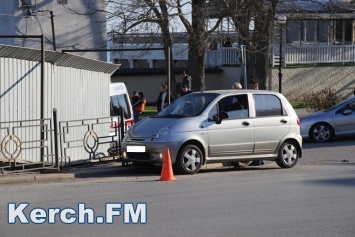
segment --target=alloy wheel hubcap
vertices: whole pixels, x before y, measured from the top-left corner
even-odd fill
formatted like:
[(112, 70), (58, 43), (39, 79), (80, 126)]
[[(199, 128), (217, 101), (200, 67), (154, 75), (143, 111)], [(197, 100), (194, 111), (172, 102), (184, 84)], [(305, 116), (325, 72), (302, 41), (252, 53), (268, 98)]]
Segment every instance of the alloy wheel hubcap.
[(329, 139), (330, 135), (330, 130), (326, 128), (328, 127), (322, 126), (320, 126), (314, 129), (314, 138), (318, 141), (325, 141)]
[(283, 150), (282, 155), (284, 162), (288, 164), (291, 164), (295, 162), (297, 157), (297, 150), (294, 145), (288, 144), (290, 145), (285, 146)]
[(184, 166), (186, 169), (187, 170), (193, 171), (197, 169), (200, 165), (201, 159), (199, 156), (199, 153), (195, 150), (188, 150), (184, 155)]

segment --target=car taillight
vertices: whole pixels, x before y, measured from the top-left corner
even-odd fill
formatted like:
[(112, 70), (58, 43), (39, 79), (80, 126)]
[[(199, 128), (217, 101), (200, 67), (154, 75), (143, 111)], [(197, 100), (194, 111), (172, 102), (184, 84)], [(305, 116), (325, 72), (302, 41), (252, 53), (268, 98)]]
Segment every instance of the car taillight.
[(117, 122), (115, 122), (111, 124), (110, 127), (111, 128), (115, 128), (120, 127), (120, 124)]
[(135, 125), (134, 120), (127, 120), (126, 123), (127, 128), (128, 127), (134, 125), (134, 123)]
[(297, 124), (300, 126), (301, 123), (298, 117), (297, 119)]

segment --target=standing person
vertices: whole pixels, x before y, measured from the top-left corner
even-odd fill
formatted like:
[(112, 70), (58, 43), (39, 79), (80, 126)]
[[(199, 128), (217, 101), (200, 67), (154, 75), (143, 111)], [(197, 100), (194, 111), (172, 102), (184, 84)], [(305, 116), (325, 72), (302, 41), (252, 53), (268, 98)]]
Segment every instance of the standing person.
[(190, 75), (188, 75), (186, 71), (182, 71), (181, 73), (183, 86), (184, 85), (186, 85), (189, 90), (191, 90), (191, 83), (192, 79)]
[(157, 106), (157, 111), (159, 112), (163, 109), (168, 105), (168, 99), (167, 86), (166, 84), (162, 84), (158, 98), (156, 102)]
[(132, 104), (135, 104), (139, 99), (138, 92), (136, 91), (134, 91), (133, 94), (131, 101)]
[(255, 79), (253, 79), (249, 81), (249, 88), (255, 90), (259, 90), (258, 83)]
[(232, 89), (242, 89), (242, 87), (241, 83), (237, 82), (233, 84)]
[(183, 84), (182, 86), (181, 97), (187, 94), (189, 94), (193, 92), (189, 89), (188, 89), (187, 85)]
[(139, 118), (141, 113), (144, 112), (145, 105), (146, 103), (146, 98), (145, 100), (143, 92), (139, 92), (138, 95), (139, 100), (134, 104), (133, 103), (134, 116), (134, 120), (136, 124), (138, 122), (140, 118)]
[[(249, 81), (249, 88), (255, 90), (259, 90), (258, 83), (256, 80), (253, 79)], [(257, 160), (253, 161), (250, 165), (251, 166), (259, 166), (264, 165), (264, 160)]]

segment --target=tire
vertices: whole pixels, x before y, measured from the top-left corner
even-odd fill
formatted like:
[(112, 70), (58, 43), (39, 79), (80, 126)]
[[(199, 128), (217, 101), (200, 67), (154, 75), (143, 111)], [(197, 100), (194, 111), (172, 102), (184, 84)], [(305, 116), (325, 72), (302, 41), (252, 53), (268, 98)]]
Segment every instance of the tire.
[(233, 166), (234, 164), (234, 167), (238, 168), (236, 167), (245, 167), (249, 166), (252, 162), (253, 161), (246, 161), (244, 162), (232, 162)]
[(297, 146), (293, 144), (295, 143), (285, 141), (281, 146), (279, 150), (277, 160), (276, 158), (276, 162), (280, 168), (291, 168), (296, 165), (297, 162), (299, 158), (299, 152)]
[(320, 143), (323, 142), (327, 142), (331, 140), (333, 136), (333, 128), (328, 124), (324, 123), (320, 123), (312, 126), (310, 130), (310, 135), (311, 139), (315, 141)]
[(174, 166), (174, 167), (178, 173), (185, 174), (194, 174), (198, 172), (201, 168), (203, 163), (203, 156), (201, 151), (197, 146), (193, 145), (187, 145), (183, 147), (182, 147), (178, 153)]

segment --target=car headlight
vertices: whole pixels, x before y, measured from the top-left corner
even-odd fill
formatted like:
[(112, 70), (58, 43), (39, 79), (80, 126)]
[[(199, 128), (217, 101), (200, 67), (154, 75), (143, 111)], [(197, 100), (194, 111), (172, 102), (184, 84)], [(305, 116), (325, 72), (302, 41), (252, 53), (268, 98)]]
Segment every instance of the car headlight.
[(126, 137), (131, 136), (133, 130), (133, 126), (130, 126), (125, 134), (124, 138), (128, 138)]
[(169, 129), (170, 128), (166, 127), (164, 128), (163, 128), (160, 130), (159, 131), (156, 135), (156, 138), (159, 139), (163, 138), (164, 136), (168, 135), (169, 131)]

